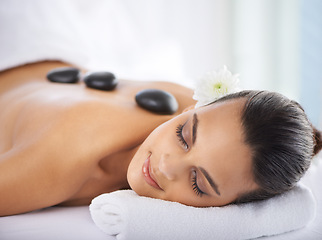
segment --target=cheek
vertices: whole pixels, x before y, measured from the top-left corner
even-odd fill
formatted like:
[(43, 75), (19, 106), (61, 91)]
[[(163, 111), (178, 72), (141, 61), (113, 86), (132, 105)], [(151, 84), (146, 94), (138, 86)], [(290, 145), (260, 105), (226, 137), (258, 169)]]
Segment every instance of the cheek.
[(158, 145), (157, 145), (159, 137), (159, 132), (158, 128), (151, 133), (141, 145), (140, 147), (133, 157), (129, 165), (127, 172), (127, 179), (129, 184), (131, 188), (132, 189), (139, 194), (141, 188), (143, 188), (145, 183), (143, 176), (142, 169), (144, 163), (148, 156), (149, 156), (150, 152), (154, 152), (156, 148), (157, 150)]

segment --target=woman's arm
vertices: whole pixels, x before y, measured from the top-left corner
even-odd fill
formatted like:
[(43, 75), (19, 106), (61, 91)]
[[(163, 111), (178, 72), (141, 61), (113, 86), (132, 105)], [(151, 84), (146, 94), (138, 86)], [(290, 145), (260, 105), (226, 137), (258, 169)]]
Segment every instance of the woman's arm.
[(43, 138), (30, 144), (23, 144), (15, 146), (13, 149), (0, 156), (0, 216), (17, 214), (34, 210), (55, 205), (67, 199), (77, 191), (88, 178), (93, 170), (94, 165), (89, 163), (86, 159), (86, 155), (82, 158), (75, 152), (76, 148), (71, 147), (68, 143), (63, 141), (62, 137), (57, 135)]
[(0, 216), (17, 214), (57, 204), (67, 196), (66, 187), (61, 187), (64, 177), (59, 174), (60, 170), (60, 166), (58, 166), (45, 160), (41, 153), (37, 152), (38, 150), (35, 146), (29, 147), (29, 146), (23, 149), (14, 149), (1, 156), (0, 161), (0, 191), (1, 195), (0, 202)]
[[(36, 127), (31, 127), (27, 120), (23, 122), (28, 125), (21, 125), (17, 124), (17, 132), (13, 138), (13, 148), (0, 156), (0, 216), (16, 214), (34, 210), (58, 204), (75, 194), (81, 187), (97, 169), (97, 164), (100, 157), (107, 154), (115, 147), (111, 144), (104, 147), (104, 151), (97, 151), (100, 147), (100, 141), (93, 141), (97, 135), (93, 129), (95, 125), (90, 123), (90, 113), (86, 114), (87, 117), (79, 118), (79, 111), (87, 111), (82, 107), (75, 107), (70, 110), (63, 113), (59, 112), (59, 120), (50, 122), (49, 118), (36, 124)], [(110, 136), (105, 136), (107, 141)], [(33, 122), (37, 121), (34, 117)]]

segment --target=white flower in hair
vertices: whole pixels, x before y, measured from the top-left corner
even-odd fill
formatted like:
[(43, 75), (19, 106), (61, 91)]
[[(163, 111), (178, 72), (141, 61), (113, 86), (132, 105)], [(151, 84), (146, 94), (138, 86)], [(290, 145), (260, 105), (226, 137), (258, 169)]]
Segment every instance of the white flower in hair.
[(238, 75), (234, 75), (228, 70), (226, 66), (224, 66), (217, 71), (207, 72), (204, 76), (200, 78), (198, 82), (194, 92), (193, 99), (198, 101), (195, 108), (206, 105), (228, 94), (238, 92), (239, 90), (238, 86), (239, 80)]

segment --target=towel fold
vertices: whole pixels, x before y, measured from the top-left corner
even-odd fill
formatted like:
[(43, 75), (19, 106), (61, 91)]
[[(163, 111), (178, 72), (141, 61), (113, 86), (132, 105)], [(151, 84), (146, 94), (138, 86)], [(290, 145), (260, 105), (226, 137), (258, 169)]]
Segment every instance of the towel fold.
[(298, 184), (295, 188), (288, 192), (270, 199), (262, 201), (238, 205), (231, 205), (220, 207), (197, 208), (184, 205), (178, 203), (138, 196), (133, 190), (122, 190), (98, 196), (92, 202), (90, 206), (90, 210), (92, 218), (97, 226), (107, 234), (115, 236), (119, 240), (127, 239), (134, 240), (138, 239), (142, 240), (146, 239), (163, 240), (216, 239), (250, 239), (265, 236), (275, 235), (301, 228), (308, 224), (314, 218), (316, 205), (311, 191), (306, 187)]

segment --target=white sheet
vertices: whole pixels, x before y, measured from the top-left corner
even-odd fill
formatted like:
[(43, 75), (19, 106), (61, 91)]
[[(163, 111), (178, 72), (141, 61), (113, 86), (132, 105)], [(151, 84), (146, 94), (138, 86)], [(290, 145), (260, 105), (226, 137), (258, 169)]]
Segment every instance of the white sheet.
[(97, 239), (95, 240), (114, 240), (114, 237), (109, 237), (98, 229), (91, 219), (89, 211), (87, 206), (83, 206), (79, 207), (53, 207), (24, 214), (0, 218), (0, 239), (5, 240), (71, 240), (76, 239), (81, 240)]

